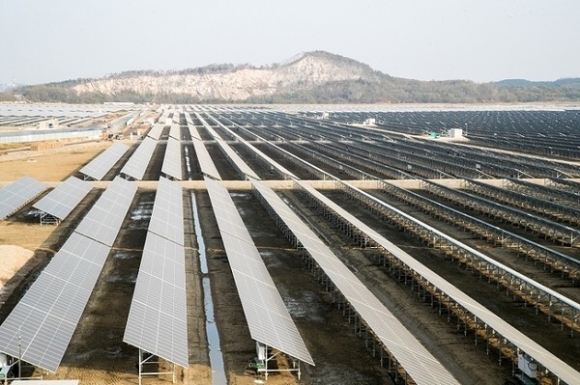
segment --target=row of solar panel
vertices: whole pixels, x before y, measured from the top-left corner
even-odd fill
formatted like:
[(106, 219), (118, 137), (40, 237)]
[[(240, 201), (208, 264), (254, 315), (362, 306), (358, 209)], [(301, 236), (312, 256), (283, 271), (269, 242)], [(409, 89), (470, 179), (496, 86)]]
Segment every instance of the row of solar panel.
[[(82, 222), (58, 255), (33, 287), (50, 287), (39, 294), (31, 289), (0, 331), (0, 345), (3, 337), (13, 337), (6, 342), (8, 353), (15, 354), (14, 339), (16, 335), (29, 336), (19, 343), (31, 348), (24, 349), (23, 359), (49, 370), (56, 369), (91, 292), (79, 288), (92, 288), (109, 251), (102, 244), (111, 247), (123, 219), (117, 214), (130, 204), (133, 194), (126, 194), (130, 184), (120, 181), (110, 187), (118, 194), (105, 194)], [(186, 341), (184, 275), (183, 264), (183, 218), (178, 215), (183, 212), (180, 188), (161, 178), (144, 254), (125, 338), (127, 342), (174, 362), (187, 366), (187, 346), (179, 348), (180, 342)], [(277, 348), (306, 362), (313, 362), (276, 289), (226, 189), (207, 178), (208, 189), (236, 280), (252, 336), (255, 340)], [(52, 341), (49, 346), (32, 342), (34, 330), (40, 330), (41, 340)], [(87, 254), (88, 249), (98, 261), (91, 261), (94, 266), (76, 260)], [(74, 292), (71, 296), (63, 296), (64, 285)], [(39, 356), (38, 349), (45, 349), (51, 354)], [(171, 336), (162, 335), (163, 330), (171, 330)], [(272, 321), (272, 325), (264, 325), (264, 319)], [(168, 324), (174, 325), (171, 329), (160, 327)], [(59, 338), (55, 339), (49, 333), (58, 333)], [(104, 212), (104, 206), (108, 207), (111, 213)], [(97, 220), (104, 215), (108, 220)], [(57, 298), (67, 298), (59, 303)], [(37, 323), (32, 322), (38, 314)], [(145, 319), (159, 322), (144, 322)], [(181, 277), (179, 284), (175, 277)]]
[(185, 263), (184, 245), (183, 200), (181, 187), (165, 178), (160, 178), (147, 235), (124, 336), (124, 342), (184, 367), (188, 366), (188, 354)]
[[(261, 274), (254, 275), (256, 263), (263, 263), (247, 231), (232, 202), (226, 189), (206, 179), (212, 200), (224, 240), (224, 244), (232, 262), (232, 268), (243, 304), (253, 338), (270, 346), (276, 347), (304, 361), (312, 363), (312, 359), (307, 350), (284, 306), (282, 300), (276, 301), (279, 296), (272, 282), (269, 286), (271, 279), (266, 269), (258, 269)], [(142, 301), (134, 300), (137, 321), (131, 323), (143, 327), (144, 323), (138, 318), (154, 316), (155, 309), (160, 309), (162, 301), (143, 307)], [(159, 344), (160, 340), (149, 337), (137, 340), (136, 345), (148, 351), (154, 352), (160, 349)], [(166, 235), (176, 234), (167, 229), (171, 223), (180, 223), (168, 220), (165, 215), (155, 224), (153, 218), (149, 229), (161, 228), (160, 232)], [(164, 239), (151, 234), (151, 239), (157, 239), (150, 247), (154, 249), (150, 254), (165, 255), (154, 250), (159, 248), (166, 249), (168, 243)], [(275, 325), (264, 326), (261, 319), (254, 319), (257, 315), (266, 313), (274, 311), (267, 319), (273, 321)], [(161, 286), (150, 283), (152, 277), (148, 277), (150, 284), (144, 288), (162, 289), (163, 284), (169, 282), (161, 279)], [(157, 298), (150, 295), (143, 295), (135, 298)], [(255, 302), (256, 292), (263, 301)], [(141, 332), (140, 337), (147, 337), (151, 334)], [(148, 271), (146, 262), (142, 270)], [(158, 194), (158, 198), (162, 199), (164, 193)], [(164, 214), (170, 213), (170, 210), (163, 210)], [(128, 332), (136, 329), (127, 327)], [(166, 338), (162, 341), (174, 341)], [(160, 320), (160, 316), (153, 318)], [(272, 306), (276, 304), (281, 306)]]
[[(79, 225), (76, 230), (0, 328), (0, 346), (8, 353), (47, 370), (56, 371), (120, 227), (127, 209), (136, 190), (129, 182), (117, 178)], [(144, 252), (142, 266), (125, 338), (127, 342), (181, 365), (188, 366), (185, 294), (184, 245), (181, 188), (162, 178), (160, 182)], [(71, 176), (34, 206), (63, 220), (88, 193), (92, 187), (87, 183)], [(5, 211), (13, 212), (44, 190), (45, 186), (31, 178), (24, 178), (20, 182), (3, 189), (0, 202), (10, 202)], [(94, 179), (101, 179), (129, 148), (117, 142), (80, 171)], [(140, 179), (157, 143), (147, 137), (123, 170), (125, 174)], [(169, 168), (161, 171), (170, 176), (177, 169), (181, 175), (180, 141), (170, 138), (165, 158)], [(143, 320), (158, 320), (148, 324)], [(149, 333), (153, 328), (158, 333)]]
[[(527, 338), (523, 339), (518, 337), (517, 331), (511, 330), (509, 325), (504, 325), (500, 323), (496, 324), (500, 326), (497, 330), (501, 330), (509, 335), (510, 339), (513, 337), (515, 341), (518, 341), (517, 346), (522, 348), (526, 351), (532, 351), (535, 353), (539, 351), (538, 346), (528, 339)], [(568, 367), (561, 362), (556, 365), (550, 367), (552, 371), (558, 371), (560, 376), (568, 378), (573, 378), (574, 372)], [(468, 307), (469, 309), (474, 310), (473, 314), (475, 314), (476, 318), (482, 319), (489, 319), (491, 322), (496, 323), (498, 319), (494, 319), (492, 315), (485, 314), (481, 311), (481, 307)], [(554, 363), (550, 358), (545, 358), (549, 355), (540, 352), (538, 356), (546, 359), (545, 362)], [(473, 305), (473, 301), (470, 299), (466, 301), (458, 301), (458, 303), (464, 303)], [(453, 294), (454, 297), (459, 298), (464, 294), (460, 292)], [(444, 283), (443, 283), (438, 280), (436, 285), (439, 287), (445, 287)], [(367, 234), (370, 234), (367, 229), (362, 231)]]
[[(196, 113), (196, 116), (204, 126), (205, 128), (216, 141), (222, 152), (226, 154), (229, 160), (233, 163), (235, 167), (241, 175), (243, 175), (245, 179), (249, 178), (253, 180), (260, 180), (260, 177), (254, 172), (252, 168), (245, 163), (241, 158), (221, 137), (212, 127), (212, 126), (203, 119), (200, 114)], [(218, 121), (212, 118), (218, 125), (227, 130), (229, 130)]]
[[(517, 346), (523, 347), (525, 351), (532, 351), (537, 352), (541, 349), (533, 342), (526, 338), (520, 338), (518, 332), (513, 330), (509, 325), (505, 325), (500, 322), (498, 330), (501, 330), (507, 333), (511, 339), (512, 337), (519, 342)], [(575, 374), (573, 370), (559, 360), (552, 362), (552, 356), (545, 351), (540, 354), (542, 358), (546, 358), (546, 362), (554, 363), (554, 366), (550, 365), (553, 371), (557, 371), (559, 376), (566, 378), (573, 378)], [(419, 363), (406, 360), (408, 365), (412, 367), (411, 371), (415, 372), (416, 376), (420, 375), (421, 369), (418, 367)], [(478, 307), (474, 313), (478, 317), (486, 318), (488, 315), (481, 312)], [(407, 352), (398, 350), (395, 355), (398, 360), (400, 359), (398, 356), (405, 358)], [(473, 304), (473, 301), (470, 299), (466, 301), (459, 301), (460, 303)], [(457, 298), (462, 297), (460, 296), (465, 294), (460, 292), (453, 295)], [(430, 381), (429, 374), (421, 380)], [(497, 324), (498, 320), (493, 317), (489, 319)], [(366, 229), (364, 230), (368, 235), (370, 230)], [(224, 129), (228, 130), (228, 128), (222, 125)], [(396, 342), (394, 344), (395, 348), (397, 348)], [(220, 124), (214, 119), (218, 125)], [(437, 369), (435, 366), (433, 369)]]
[[(122, 169), (120, 173), (135, 180), (142, 180), (150, 160), (156, 148), (157, 142), (161, 137), (165, 124), (155, 124)], [(86, 177), (96, 180), (101, 180), (126, 152), (130, 148), (123, 143), (116, 143), (80, 170)], [(161, 172), (168, 177), (177, 180), (182, 180), (182, 159), (180, 136), (180, 126), (172, 123)], [(188, 128), (192, 137), (195, 150), (198, 156), (203, 173), (217, 180), (221, 178), (195, 126), (188, 123)], [(250, 176), (254, 179), (259, 179), (255, 173), (251, 170), (227, 144), (221, 143), (223, 149), (234, 162), (239, 165), (245, 174)], [(203, 121), (212, 131), (215, 137), (220, 138), (208, 124)], [(199, 114), (195, 114), (200, 118)]]
[[(268, 289), (267, 281), (271, 279), (266, 269), (259, 274), (260, 270), (255, 267), (263, 263), (226, 189), (222, 186), (206, 177), (206, 184), (235, 280), (252, 336), (256, 340), (277, 348), (306, 362), (314, 364), (298, 333), (289, 333), (285, 328), (296, 330), (291, 318), (284, 319), (280, 314), (288, 314), (282, 301), (279, 307), (274, 297), (279, 296), (274, 285)], [(453, 377), (387, 309), (372, 294), (290, 208), (269, 187), (257, 182), (253, 185), (282, 218), (313, 256), (361, 316), (403, 365), (419, 383), (458, 383)], [(279, 326), (265, 325), (264, 320), (276, 321)], [(206, 123), (197, 112), (196, 116), (202, 123)], [(256, 295), (263, 301), (255, 301)], [(270, 317), (259, 317), (266, 313)], [(426, 361), (430, 366), (425, 370)]]
[[(65, 182), (61, 184), (32, 206), (60, 220), (64, 220), (80, 202), (91, 190), (91, 185), (74, 177), (70, 177)], [(30, 177), (23, 177), (0, 190), (0, 220), (4, 219), (32, 200), (46, 189), (45, 185)]]
[[(212, 159), (203, 143), (194, 125), (187, 124), (192, 134), (193, 142), (208, 191), (228, 258), (251, 335), (254, 340), (277, 349), (304, 362), (314, 365), (313, 360), (276, 287), (253, 241), (226, 188), (213, 180), (222, 180)], [(239, 170), (251, 170), (247, 164), (237, 156), (231, 156), (236, 153), (224, 142), (222, 149), (237, 166)], [(200, 115), (196, 113), (197, 118), (215, 138), (219, 139), (218, 135)], [(252, 172), (245, 175), (252, 174), (257, 179), (260, 178)]]
[[(185, 279), (183, 267), (171, 266), (167, 263), (157, 266), (157, 261), (165, 261), (160, 256), (172, 256), (183, 265), (183, 247), (184, 241), (181, 188), (162, 178), (160, 182), (149, 230), (149, 236), (145, 247), (143, 265), (144, 275), (160, 272), (162, 276), (141, 279), (137, 287), (147, 291), (154, 290), (147, 295), (137, 295), (134, 303), (135, 313), (128, 325), (128, 337), (131, 342), (131, 333), (135, 331), (134, 325), (144, 325), (142, 320), (135, 322), (138, 314), (150, 316), (152, 311), (161, 311), (161, 315), (155, 319), (160, 320), (165, 317), (166, 309), (153, 303), (145, 303), (147, 312), (141, 313), (137, 310), (143, 303), (138, 298), (155, 298), (149, 294), (164, 293), (162, 300), (157, 304), (174, 304), (179, 298), (181, 313), (172, 323), (185, 325), (185, 298), (184, 285)], [(123, 219), (118, 213), (123, 212), (123, 207), (128, 207), (133, 195), (127, 190), (134, 189), (129, 183), (120, 179), (110, 186), (110, 191), (118, 190), (119, 194), (104, 194), (99, 201), (84, 219), (49, 267), (33, 287), (48, 287), (45, 296), (58, 290), (48, 286), (68, 283), (86, 288), (88, 283), (85, 278), (89, 274), (94, 280), (99, 274), (90, 267), (72, 260), (80, 257), (90, 250), (99, 258), (108, 255), (108, 250), (84, 236), (87, 235), (111, 247)], [(87, 183), (72, 177), (35, 205), (61, 218), (67, 215), (91, 188)], [(34, 317), (34, 313), (52, 308), (54, 303), (31, 290), (20, 305), (19, 312), (26, 310), (31, 314), (11, 317), (6, 326), (8, 333), (16, 327), (20, 334), (32, 335), (34, 329), (42, 329), (42, 325), (28, 323), (28, 329), (22, 330), (18, 320)], [(137, 345), (148, 351), (157, 353), (173, 362), (187, 365), (187, 346), (185, 346), (185, 355), (179, 354), (176, 361), (174, 356), (154, 347), (160, 345), (164, 345), (163, 341), (182, 342), (188, 340), (181, 335), (187, 331), (182, 327), (183, 332), (176, 339), (166, 338), (158, 339), (151, 344)], [(36, 186), (33, 179), (27, 178), (6, 191), (25, 193), (32, 186)], [(175, 290), (161, 290), (151, 281), (156, 278), (161, 279), (162, 289), (175, 285), (174, 278), (182, 276), (181, 283), (178, 287), (181, 295)], [(25, 343), (31, 346), (30, 354), (26, 354), (26, 358), (31, 360), (40, 359), (47, 366), (52, 365), (46, 359), (33, 355), (39, 345), (27, 340)], [(63, 324), (73, 329), (67, 332), (62, 330), (57, 332), (65, 337), (74, 331), (74, 326), (71, 322)], [(90, 292), (79, 291), (79, 295), (83, 294), (78, 303), (87, 302)], [(32, 300), (37, 304), (42, 303), (48, 309), (28, 304)], [(159, 333), (144, 333), (145, 336), (164, 336)], [(84, 242), (87, 249), (81, 250), (77, 247)], [(70, 315), (64, 314), (63, 318), (68, 321), (72, 319)], [(175, 318), (174, 312), (168, 312), (170, 318)], [(147, 269), (147, 265), (154, 265), (156, 269)], [(51, 357), (58, 357), (57, 350)], [(51, 274), (51, 270), (56, 270), (58, 274)], [(60, 343), (55, 349), (63, 348)], [(158, 326), (168, 324), (162, 321)], [(173, 253), (165, 253), (170, 248)], [(144, 291), (137, 290), (136, 294)], [(10, 322), (18, 324), (14, 326)]]
[(416, 383), (421, 384), (458, 384), (457, 380), (448, 371), (419, 341), (372, 293), (318, 237), (278, 195), (266, 185), (258, 182), (253, 182), (253, 186), (260, 195), (281, 219), (346, 299), (384, 345), (402, 365)]
[[(125, 164), (121, 171), (122, 174), (135, 180), (142, 180), (150, 160), (157, 146), (157, 140), (148, 135), (141, 143), (131, 157)], [(96, 180), (101, 180), (119, 160), (129, 148), (124, 144), (120, 143), (116, 143), (80, 170), (86, 177)], [(169, 177), (179, 180), (182, 180), (181, 145), (179, 139), (169, 138), (162, 168), (162, 172)]]
[[(448, 384), (456, 383), (455, 379), (442, 367), (440, 363), (436, 361), (404, 327), (399, 321), (395, 319), (370, 292), (362, 298), (359, 296), (351, 296), (356, 292), (348, 293), (347, 285), (353, 285), (352, 287), (363, 286), (355, 283), (359, 280), (353, 276), (348, 280), (350, 271), (334, 255), (312, 232), (308, 233), (308, 228), (298, 217), (290, 219), (296, 221), (289, 227), (296, 231), (298, 229), (307, 230), (301, 233), (302, 238), (311, 243), (311, 252), (313, 246), (326, 255), (326, 261), (330, 262), (335, 265), (332, 268), (328, 267), (328, 271), (344, 270), (344, 276), (340, 273), (338, 277), (334, 276), (335, 280), (345, 280), (344, 288), (347, 292), (347, 298), (355, 304), (367, 303), (367, 299), (371, 301), (373, 306), (370, 306), (370, 311), (360, 313), (365, 319), (369, 318), (372, 326), (376, 328), (375, 332), (381, 336), (384, 343), (394, 346), (395, 354), (403, 362), (415, 368), (414, 372), (417, 377), (429, 381), (434, 380), (441, 380)], [(275, 204), (276, 209), (281, 211), (290, 210), (277, 196), (275, 193), (264, 185), (258, 184), (261, 193), (269, 197)], [(249, 254), (240, 244), (240, 226), (230, 225), (231, 232), (238, 234), (234, 237), (229, 237), (222, 235), (225, 245), (228, 243), (237, 243), (237, 247), (231, 247), (229, 248), (243, 250), (245, 255)], [(225, 227), (228, 223), (232, 223), (232, 209), (230, 206), (229, 210), (215, 211), (219, 226), (221, 216)], [(420, 361), (424, 359), (430, 360), (432, 367), (425, 376), (417, 370), (423, 365)], [(394, 319), (396, 325), (400, 327), (386, 328), (382, 325), (385, 319)], [(221, 207), (228, 206), (223, 204), (227, 190), (223, 189), (220, 195), (219, 203)], [(414, 343), (403, 349), (397, 349), (399, 344), (405, 346), (405, 341), (409, 338)], [(288, 352), (288, 346), (294, 346), (290, 344), (286, 340), (286, 346), (280, 350)], [(212, 182), (205, 181), (209, 191), (211, 191)], [(246, 289), (253, 287), (247, 283), (241, 286)], [(255, 295), (255, 287), (246, 294)], [(274, 335), (267, 335), (271, 341)], [(403, 333), (399, 334), (399, 329), (403, 329)], [(373, 320), (380, 320), (380, 322), (373, 322)], [(231, 270), (235, 271), (234, 265)], [(409, 356), (414, 358), (408, 359)], [(216, 206), (214, 203), (214, 211)], [(242, 297), (242, 292), (239, 297)], [(256, 340), (261, 340), (257, 337)], [(233, 209), (235, 213), (235, 206)], [(264, 336), (259, 337), (264, 338)]]
[[(73, 234), (31, 288), (0, 329), (0, 346), (4, 346), (7, 353), (16, 355), (14, 338), (18, 338), (18, 354), (23, 360), (52, 371), (56, 370), (88, 298), (92, 290), (83, 290), (93, 287), (123, 220), (125, 214), (137, 187), (117, 177), (107, 190), (79, 225)], [(88, 193), (91, 185), (72, 176), (35, 204), (35, 207), (62, 220), (67, 216)], [(0, 191), (0, 220), (14, 212), (45, 190), (47, 186), (29, 177), (24, 177)], [(172, 217), (174, 212), (183, 212), (173, 207), (182, 199), (176, 200), (174, 196), (166, 197), (164, 183), (160, 181), (159, 205), (151, 225), (151, 230), (170, 237), (183, 247), (183, 221)], [(101, 179), (129, 148), (117, 142), (80, 171), (97, 180)], [(88, 249), (100, 262), (100, 269), (96, 269), (74, 260), (83, 257)], [(181, 173), (179, 155), (179, 142), (173, 140), (166, 157), (179, 164), (179, 173)], [(146, 141), (144, 156), (137, 160), (149, 159), (157, 142)], [(85, 251), (79, 249), (78, 244), (85, 246)], [(178, 341), (186, 341), (182, 336)], [(67, 309), (60, 311), (59, 306)], [(58, 271), (53, 275), (52, 270)]]
[(233, 275), (252, 339), (277, 349), (304, 362), (314, 365), (313, 360), (277, 289), (239, 213), (226, 188), (217, 182), (206, 177), (205, 181), (224, 246)]
[(0, 350), (12, 356), (52, 372), (56, 372), (100, 273), (133, 199), (138, 186), (118, 177), (108, 187), (55, 256), (6, 319), (0, 327)]
[(33, 199), (46, 189), (46, 185), (30, 177), (25, 176), (0, 190), (0, 220), (4, 219), (32, 200)]
[[(240, 297), (249, 299), (245, 303), (258, 306), (258, 310), (248, 311), (247, 314), (257, 315), (270, 309), (274, 309), (277, 316), (285, 313), (286, 317), (269, 317), (270, 320), (276, 320), (275, 324), (281, 325), (295, 331), (294, 338), (288, 338), (288, 330), (278, 333), (285, 328), (264, 327), (259, 320), (249, 319), (250, 330), (256, 335), (256, 340), (277, 348), (312, 364), (312, 360), (299, 335), (280, 298), (280, 306), (272, 306), (272, 300), (277, 296), (272, 294), (272, 288), (279, 298), (279, 296), (273, 284), (267, 285), (267, 280), (271, 280), (265, 266), (258, 278), (249, 279), (245, 274), (255, 270), (252, 265), (259, 261), (263, 264), (255, 247), (247, 247), (253, 245), (251, 238), (239, 216), (235, 217), (235, 208), (225, 188), (217, 187), (210, 182), (207, 188), (217, 196), (213, 208), (217, 208), (216, 215), (224, 230), (220, 229), (225, 236), (224, 243), (231, 254), (236, 256), (231, 260), (242, 262), (236, 267), (232, 266), (234, 275), (243, 280), (240, 284)], [(163, 227), (175, 222), (161, 219), (157, 226)], [(260, 293), (261, 303), (256, 304), (254, 300), (249, 301), (256, 293)], [(152, 244), (159, 245), (151, 247), (163, 247), (163, 241), (158, 239)], [(243, 256), (254, 256), (253, 261), (244, 261)], [(153, 220), (150, 228), (156, 228)], [(143, 315), (147, 312), (135, 312)], [(219, 210), (225, 207), (229, 208), (226, 210)], [(160, 341), (153, 341), (154, 345), (158, 343)], [(231, 202), (232, 208), (226, 202)], [(164, 230), (166, 234), (173, 234)], [(153, 235), (152, 239), (159, 238)], [(150, 309), (156, 309), (153, 305)], [(215, 194), (216, 188), (219, 193)], [(137, 310), (140, 305), (136, 305)], [(136, 322), (140, 325), (144, 323)], [(145, 350), (151, 351), (147, 347)], [(163, 196), (162, 192), (159, 197)], [(302, 342), (297, 344), (296, 341)]]

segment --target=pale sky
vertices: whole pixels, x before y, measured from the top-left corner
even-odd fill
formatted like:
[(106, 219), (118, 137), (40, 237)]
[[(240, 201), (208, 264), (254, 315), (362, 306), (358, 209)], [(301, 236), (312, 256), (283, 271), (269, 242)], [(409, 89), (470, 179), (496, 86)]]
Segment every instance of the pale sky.
[(514, 78), (533, 80), (554, 80), (567, 77), (580, 77), (580, 0), (294, 0), (290, 1), (272, 0), (0, 0), (0, 83), (16, 82), (30, 84), (101, 76), (129, 70), (176, 70), (218, 63), (265, 65), (283, 61), (301, 52), (322, 50), (351, 58), (392, 76), (424, 80), (464, 79), (483, 82)]

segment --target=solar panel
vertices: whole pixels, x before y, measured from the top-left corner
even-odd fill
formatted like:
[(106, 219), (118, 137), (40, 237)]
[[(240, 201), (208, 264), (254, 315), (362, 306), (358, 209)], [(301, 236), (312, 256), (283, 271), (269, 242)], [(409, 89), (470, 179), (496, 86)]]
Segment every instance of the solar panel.
[(56, 372), (104, 264), (110, 248), (75, 232), (71, 236), (19, 302), (0, 327), (0, 350), (14, 357), (20, 357), (24, 361), (52, 372)]
[(189, 111), (185, 111), (184, 114), (187, 124), (189, 125), (193, 124), (193, 122)]
[(181, 156), (182, 149), (180, 141), (173, 138), (169, 138), (167, 142), (167, 146), (161, 171), (166, 175), (178, 180), (182, 180), (182, 154)]
[(543, 365), (553, 373), (557, 374), (562, 379), (570, 379), (578, 377), (578, 373), (573, 369), (505, 321), (431, 270), (409, 255), (403, 250), (386, 239), (348, 212), (304, 182), (295, 181), (302, 187), (337, 213), (362, 231), (391, 254), (400, 260), (429, 282), (433, 283), (436, 287), (479, 319), (498, 332), (525, 352), (532, 354)]
[(90, 162), (80, 170), (81, 173), (96, 180), (101, 180), (107, 173), (126, 152), (130, 148), (126, 145), (118, 142), (115, 143), (97, 157)]
[(275, 192), (265, 185), (259, 182), (253, 182), (253, 186), (275, 211), (343, 295), (372, 330), (377, 337), (401, 364), (414, 381), (418, 384), (458, 384), (457, 380), (448, 371), (415, 337), (360, 281), (342, 262), (291, 209), (282, 200)]
[(203, 141), (195, 139), (192, 140), (194, 147), (200, 166), (202, 173), (216, 180), (221, 180), (221, 177)]
[(120, 229), (137, 189), (138, 186), (117, 176), (77, 227), (76, 231), (109, 246), (112, 246)]
[(163, 123), (157, 123), (159, 124), (154, 124), (150, 131), (147, 134), (147, 136), (155, 140), (159, 140), (163, 131), (165, 124)]
[(45, 185), (28, 176), (24, 176), (11, 184), (1, 189), (0, 190), (0, 220), (4, 219), (25, 205), (47, 188)]
[(190, 134), (193, 139), (202, 140), (201, 135), (200, 135), (198, 130), (193, 124), (188, 122), (188, 127)]
[(226, 188), (216, 182), (206, 178), (205, 180), (224, 245), (251, 335), (254, 340), (275, 348), (311, 365), (315, 364), (283, 302), (265, 265)]
[(137, 180), (141, 180), (145, 173), (147, 167), (155, 149), (157, 144), (157, 141), (147, 136), (141, 143), (137, 149), (120, 172), (124, 174)]
[(169, 137), (171, 137), (177, 140), (180, 140), (181, 138), (181, 126), (178, 124), (172, 124), (170, 127)]
[(185, 280), (184, 247), (149, 231), (147, 235), (140, 266), (123, 341), (183, 367), (189, 366), (188, 355), (187, 319)]
[(62, 220), (67, 217), (70, 213), (90, 191), (92, 187), (90, 184), (74, 177), (70, 177), (65, 182), (61, 184), (33, 205), (34, 207)]
[(157, 234), (180, 245), (184, 245), (183, 201), (181, 186), (165, 178), (160, 178), (148, 230)]
[(243, 177), (252, 179), (257, 180), (261, 179), (242, 159), (228, 144), (221, 140), (216, 140), (217, 143), (223, 151), (235, 165), (237, 170), (241, 173)]

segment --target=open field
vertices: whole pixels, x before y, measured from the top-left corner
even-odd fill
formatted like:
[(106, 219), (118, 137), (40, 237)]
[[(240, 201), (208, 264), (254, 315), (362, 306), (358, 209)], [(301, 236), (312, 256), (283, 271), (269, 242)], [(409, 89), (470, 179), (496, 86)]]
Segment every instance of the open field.
[[(256, 353), (206, 188), (188, 186), (203, 179), (204, 171), (193, 143), (191, 127), (196, 127), (223, 182), (245, 180), (214, 138), (217, 133), (261, 179), (271, 182), (286, 180), (280, 169), (252, 150), (252, 146), (303, 181), (329, 180), (320, 193), (486, 308), (578, 372), (580, 340), (569, 336), (580, 325), (564, 326), (558, 317), (547, 317), (542, 303), (534, 304), (511, 292), (509, 284), (486, 279), (470, 260), (459, 259), (446, 248), (424, 240), (419, 233), (387, 217), (324, 175), (333, 174), (346, 183), (372, 186), (364, 191), (385, 203), (578, 303), (580, 299), (578, 281), (571, 268), (564, 273), (528, 257), (521, 249), (505, 246), (460, 226), (466, 219), (453, 220), (410, 203), (380, 184), (378, 180), (420, 186), (414, 193), (574, 259), (580, 259), (578, 239), (557, 236), (560, 225), (580, 232), (580, 226), (574, 222), (575, 206), (567, 201), (563, 185), (558, 185), (561, 196), (533, 201), (544, 213), (533, 211), (533, 204), (525, 211), (542, 220), (542, 226), (518, 224), (515, 210), (501, 216), (496, 208), (493, 216), (475, 196), (483, 197), (506, 209), (519, 206), (501, 198), (516, 190), (517, 182), (507, 183), (510, 177), (554, 187), (559, 174), (571, 182), (580, 178), (580, 165), (565, 144), (575, 145), (576, 138), (571, 132), (556, 153), (522, 159), (515, 145), (496, 153), (486, 146), (485, 128), (468, 142), (421, 140), (421, 132), (402, 130), (409, 125), (363, 128), (271, 111), (212, 109), (208, 111), (189, 107), (181, 111), (169, 110), (180, 124), (182, 176), (184, 210), (189, 368), (176, 368), (176, 383), (208, 385), (218, 376), (209, 356), (221, 356), (228, 384), (252, 385), (257, 377), (246, 366)], [(268, 374), (267, 384), (279, 385), (302, 384), (364, 385), (404, 383), (405, 379), (381, 364), (377, 353), (373, 358), (371, 344), (338, 307), (332, 292), (327, 291), (303, 264), (303, 258), (262, 205), (255, 192), (247, 187), (228, 190), (316, 365), (302, 364), (302, 379), (285, 372)], [(508, 356), (511, 345), (500, 346), (503, 355), (454, 311), (438, 311), (418, 285), (377, 260), (378, 248), (362, 243), (320, 210), (320, 205), (296, 187), (277, 190), (279, 194), (384, 306), (392, 312), (461, 384), (503, 384), (517, 372)], [(140, 186), (57, 372), (44, 374), (45, 379), (80, 379), (82, 384), (136, 384), (138, 349), (122, 341), (156, 191), (155, 186), (136, 181)], [(7, 282), (1, 297), (0, 322), (4, 321), (30, 285), (69, 236), (115, 175), (119, 174), (139, 142), (122, 141), (133, 147), (59, 226), (40, 225), (31, 202), (0, 224), (0, 258), (19, 253), (19, 271), (11, 278), (15, 266), (4, 265), (0, 279)], [(82, 177), (78, 170), (112, 144), (105, 140), (31, 154), (0, 156), (0, 187), (27, 174), (53, 187), (71, 175)], [(165, 127), (142, 179), (153, 182), (160, 178), (170, 128)], [(206, 329), (206, 289), (210, 288), (220, 351), (215, 351)], [(196, 236), (191, 196), (195, 197), (205, 247), (201, 251)], [(473, 195), (438, 195), (438, 190), (422, 177)], [(143, 377), (143, 384), (171, 384), (171, 375)], [(477, 178), (506, 190), (501, 193), (465, 181)], [(555, 378), (542, 377), (541, 384), (556, 384)], [(203, 273), (200, 260), (206, 259), (209, 272)], [(277, 366), (289, 365), (286, 357), (280, 356)], [(40, 368), (26, 368), (28, 374), (40, 374)], [(338, 114), (335, 121), (355, 120)], [(161, 371), (171, 368), (164, 361), (158, 367)], [(409, 119), (418, 127), (419, 115)]]

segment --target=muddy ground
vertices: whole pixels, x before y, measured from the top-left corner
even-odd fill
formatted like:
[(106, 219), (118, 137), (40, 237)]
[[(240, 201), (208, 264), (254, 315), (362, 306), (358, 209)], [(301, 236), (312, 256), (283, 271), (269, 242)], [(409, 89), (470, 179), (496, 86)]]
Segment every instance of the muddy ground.
[[(365, 345), (365, 340), (353, 333), (353, 327), (332, 302), (330, 297), (304, 267), (298, 253), (287, 241), (250, 191), (230, 192), (317, 366), (302, 365), (301, 381), (289, 373), (270, 374), (268, 384), (382, 385), (394, 383)], [(45, 375), (44, 379), (80, 379), (82, 384), (137, 384), (137, 349), (124, 343), (122, 339), (155, 195), (154, 191), (140, 188), (57, 373)], [(210, 353), (205, 327), (203, 279), (209, 277), (225, 370), (230, 385), (248, 385), (256, 383), (255, 375), (247, 369), (247, 363), (255, 354), (255, 347), (248, 330), (207, 192), (184, 190), (184, 203), (190, 367), (176, 369), (176, 383), (211, 385)], [(498, 360), (497, 352), (487, 352), (481, 340), (476, 347), (472, 333), (465, 334), (422, 300), (406, 286), (381, 270), (372, 259), (372, 253), (355, 245), (304, 204), (291, 192), (282, 192), (304, 216), (314, 223), (330, 242), (331, 247), (390, 310), (399, 316), (437, 358), (443, 362), (462, 384), (501, 384), (512, 375), (512, 363)], [(577, 355), (580, 339), (572, 339), (555, 324), (508, 296), (433, 250), (426, 247), (391, 224), (383, 222), (337, 192), (327, 191), (327, 195), (431, 268), (504, 318), (580, 371)], [(1, 323), (34, 279), (66, 239), (102, 191), (94, 189), (67, 220), (57, 227), (38, 225), (29, 205), (8, 221), (0, 222), (0, 243), (18, 245), (34, 251), (35, 255), (20, 273), (18, 287), (0, 309)], [(59, 181), (78, 170), (107, 145), (70, 149), (73, 159), (49, 153), (44, 157), (36, 153), (33, 162), (24, 159), (0, 163), (0, 180), (14, 180), (21, 175), (30, 175), (44, 181)], [(496, 249), (451, 226), (436, 222), (407, 206), (406, 210), (464, 241), (524, 270), (552, 285), (566, 286), (570, 293), (578, 293), (578, 288), (501, 249)], [(199, 247), (194, 232), (190, 194), (194, 194), (198, 207), (209, 272), (205, 274), (200, 270)], [(210, 146), (209, 150), (224, 179), (239, 179), (220, 152)], [(153, 179), (159, 172), (163, 151), (161, 147), (154, 155), (146, 177)], [(144, 384), (168, 384), (173, 380), (171, 375), (144, 377)], [(165, 362), (148, 369), (164, 371), (170, 368)], [(194, 166), (191, 177), (200, 179), (199, 168)]]

